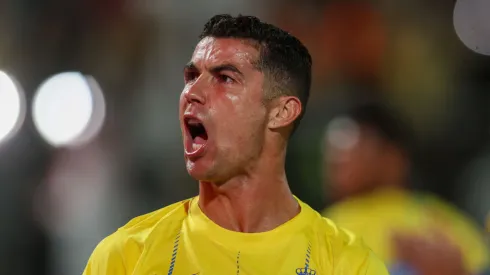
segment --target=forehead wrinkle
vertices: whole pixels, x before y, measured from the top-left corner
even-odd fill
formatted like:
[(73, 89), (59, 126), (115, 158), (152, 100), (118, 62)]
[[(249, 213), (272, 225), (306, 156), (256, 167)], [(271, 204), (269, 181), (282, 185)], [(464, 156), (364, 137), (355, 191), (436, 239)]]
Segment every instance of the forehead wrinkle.
[[(238, 68), (244, 68), (247, 64), (251, 66), (252, 69), (258, 69), (257, 62), (258, 64), (259, 51), (251, 43), (236, 39), (226, 39), (204, 38), (197, 45), (192, 58), (192, 62), (197, 65), (197, 63), (205, 63), (201, 64), (206, 68), (217, 66), (226, 63), (235, 65)], [(254, 49), (254, 53), (246, 50), (250, 48)]]

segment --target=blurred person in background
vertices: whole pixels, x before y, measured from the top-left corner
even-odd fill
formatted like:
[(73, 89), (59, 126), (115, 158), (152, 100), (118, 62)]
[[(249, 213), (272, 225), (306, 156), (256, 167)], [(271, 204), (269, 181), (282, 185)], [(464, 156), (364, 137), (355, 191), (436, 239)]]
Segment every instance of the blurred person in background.
[(287, 143), (305, 111), (311, 83), (311, 56), (299, 40), (275, 26), (262, 22), (255, 17), (219, 15), (210, 19), (206, 24), (190, 61), (184, 68), (185, 85), (180, 100), (180, 120), (183, 137), (186, 166), (189, 174), (199, 182), (199, 195), (134, 219), (101, 242), (90, 257), (84, 274), (141, 274), (167, 272), (171, 274), (228, 274), (233, 272), (243, 274), (388, 274), (382, 262), (352, 234), (338, 227), (291, 194), (285, 174), (285, 159)]
[(410, 156), (411, 140), (407, 125), (391, 110), (382, 104), (376, 103), (365, 103), (357, 106), (331, 121), (326, 130), (324, 153), (326, 177), (326, 187), (335, 203), (323, 212), (324, 216), (363, 237), (364, 241), (382, 258), (392, 274), (489, 274), (490, 270), (488, 249), (481, 231), (475, 223), (453, 206), (432, 195), (409, 190)]

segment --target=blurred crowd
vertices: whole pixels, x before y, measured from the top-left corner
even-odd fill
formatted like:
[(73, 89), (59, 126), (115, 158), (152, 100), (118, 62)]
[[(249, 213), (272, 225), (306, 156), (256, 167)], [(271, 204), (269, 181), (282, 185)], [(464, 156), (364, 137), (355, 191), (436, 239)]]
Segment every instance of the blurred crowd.
[(490, 206), (490, 138), (490, 59), (467, 48), (455, 32), (453, 21), (454, 1), (414, 1), (256, 0), (161, 1), (87, 0), (2, 0), (0, 6), (0, 68), (15, 76), (24, 89), (28, 106), (32, 102), (35, 90), (46, 78), (64, 71), (78, 71), (96, 78), (104, 94), (107, 109), (103, 129), (92, 141), (74, 148), (56, 148), (46, 143), (37, 132), (29, 115), (17, 135), (0, 146), (0, 274), (80, 274), (92, 250), (100, 240), (133, 217), (197, 194), (197, 185), (185, 172), (178, 118), (178, 101), (183, 85), (182, 69), (190, 57), (204, 22), (214, 14), (223, 13), (256, 15), (289, 31), (306, 44), (312, 54), (314, 71), (312, 92), (307, 111), (289, 146), (287, 165), (288, 178), (293, 192), (301, 199), (333, 220), (362, 236), (392, 270), (410, 269), (402, 265), (417, 240), (404, 238), (407, 234), (442, 238), (460, 253), (464, 267), (475, 275), (490, 267), (484, 227)]

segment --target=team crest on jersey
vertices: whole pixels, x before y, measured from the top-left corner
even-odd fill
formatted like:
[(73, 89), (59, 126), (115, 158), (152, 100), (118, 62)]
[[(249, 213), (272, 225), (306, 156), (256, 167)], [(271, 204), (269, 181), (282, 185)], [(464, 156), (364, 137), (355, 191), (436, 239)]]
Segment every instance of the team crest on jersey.
[(297, 268), (296, 270), (296, 274), (299, 275), (316, 275), (316, 271), (310, 268), (306, 267), (304, 268)]

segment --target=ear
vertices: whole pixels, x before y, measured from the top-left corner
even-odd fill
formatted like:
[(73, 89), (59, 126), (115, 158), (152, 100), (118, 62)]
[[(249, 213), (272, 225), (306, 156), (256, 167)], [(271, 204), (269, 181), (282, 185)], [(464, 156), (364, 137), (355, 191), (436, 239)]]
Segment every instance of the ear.
[(300, 100), (296, 97), (292, 96), (285, 96), (274, 99), (271, 106), (272, 106), (269, 117), (268, 128), (272, 130), (277, 130), (277, 129), (286, 127), (293, 124), (293, 123), (298, 117), (301, 113), (302, 107)]

